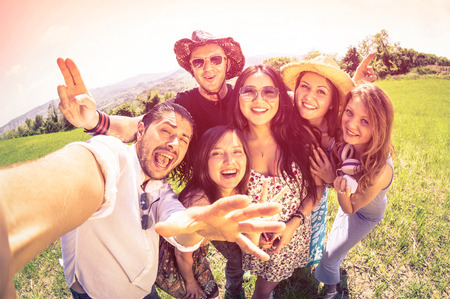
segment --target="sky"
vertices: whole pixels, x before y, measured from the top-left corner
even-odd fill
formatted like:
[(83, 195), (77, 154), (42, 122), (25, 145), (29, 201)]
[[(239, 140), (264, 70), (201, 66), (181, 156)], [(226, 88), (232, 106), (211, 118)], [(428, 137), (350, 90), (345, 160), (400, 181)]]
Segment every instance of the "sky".
[(217, 36), (230, 36), (240, 43), (245, 56), (269, 54), (303, 55), (312, 50), (344, 56), (349, 46), (357, 46), (360, 41), (385, 29), (393, 42), (400, 43), (400, 47), (409, 48), (421, 52), (450, 58), (450, 0), (308, 0), (227, 0), (223, 1), (203, 0), (122, 0), (0, 0), (0, 126), (35, 107), (58, 97), (56, 91), (57, 85), (65, 84), (56, 63), (58, 57), (70, 57), (77, 63), (87, 87), (91, 89), (116, 83), (139, 74), (156, 73), (179, 69), (173, 50), (174, 42), (183, 38), (190, 38), (194, 30), (201, 29)]

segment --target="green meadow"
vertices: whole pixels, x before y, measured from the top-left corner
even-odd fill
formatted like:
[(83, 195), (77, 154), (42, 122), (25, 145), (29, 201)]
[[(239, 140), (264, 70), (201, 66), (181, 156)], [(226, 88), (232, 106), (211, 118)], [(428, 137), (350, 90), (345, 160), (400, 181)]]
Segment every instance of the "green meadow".
[[(395, 172), (394, 182), (388, 193), (388, 206), (383, 221), (363, 241), (350, 251), (341, 268), (346, 271), (345, 279), (348, 293), (344, 298), (449, 298), (450, 292), (449, 213), (450, 209), (449, 190), (449, 175), (450, 165), (449, 158), (450, 114), (450, 80), (431, 78), (380, 81), (376, 83), (385, 90), (392, 100), (395, 110), (395, 127), (393, 137), (396, 153), (394, 158)], [(59, 241), (55, 241), (47, 250), (33, 260), (14, 277), (18, 298), (71, 298), (58, 260), (61, 256)], [(41, 157), (73, 141), (84, 141), (90, 137), (80, 129), (72, 131), (0, 141), (0, 167)], [(275, 298), (319, 298), (324, 294), (323, 286), (315, 281), (312, 268), (296, 270), (293, 277), (281, 283), (275, 293)], [(223, 298), (225, 281), (224, 270), (224, 259), (211, 247), (209, 255), (214, 274)], [(328, 216), (328, 229), (330, 229), (338, 207), (335, 193), (331, 194)], [(250, 299), (255, 281), (255, 276), (245, 283), (246, 296)], [(166, 295), (161, 293), (162, 298), (171, 298)]]

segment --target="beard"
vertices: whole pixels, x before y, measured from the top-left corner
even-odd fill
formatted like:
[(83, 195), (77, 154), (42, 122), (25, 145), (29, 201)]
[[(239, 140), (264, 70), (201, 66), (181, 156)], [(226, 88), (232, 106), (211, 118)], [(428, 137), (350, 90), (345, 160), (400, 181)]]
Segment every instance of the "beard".
[(151, 179), (152, 180), (160, 180), (166, 178), (170, 172), (171, 172), (172, 168), (167, 168), (169, 169), (165, 172), (160, 171), (156, 171), (152, 169), (151, 165), (155, 163), (153, 160), (154, 159), (152, 154), (147, 151), (149, 150), (147, 150), (142, 142), (136, 144), (137, 150), (137, 154), (140, 165), (145, 175)]

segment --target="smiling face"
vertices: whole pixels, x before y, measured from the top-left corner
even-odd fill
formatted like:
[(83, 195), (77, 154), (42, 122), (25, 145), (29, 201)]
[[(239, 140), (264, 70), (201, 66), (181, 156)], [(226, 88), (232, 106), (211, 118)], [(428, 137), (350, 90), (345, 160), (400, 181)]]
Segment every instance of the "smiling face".
[(370, 122), (368, 111), (365, 105), (359, 96), (353, 96), (349, 101), (347, 105), (344, 110), (342, 117), (342, 128), (344, 141), (349, 144), (354, 145), (356, 151), (361, 153), (366, 144), (370, 142), (371, 138), (372, 138), (373, 128)]
[(302, 77), (295, 92), (297, 109), (298, 109), (302, 117), (307, 120), (313, 125), (318, 126), (322, 123), (326, 113), (332, 108), (332, 88), (325, 77), (313, 72), (306, 72)]
[(221, 192), (222, 196), (226, 196), (231, 195), (233, 190), (238, 186), (239, 182), (243, 179), (246, 169), (247, 160), (242, 143), (234, 131), (229, 131), (222, 136), (209, 153), (208, 164), (208, 170), (210, 178), (216, 183)]
[(275, 87), (275, 86), (271, 78), (267, 75), (261, 72), (257, 72), (247, 78), (242, 87), (249, 86), (254, 87), (258, 92), (256, 98), (250, 101), (245, 101), (243, 96), (239, 96), (239, 104), (240, 110), (250, 125), (260, 126), (263, 125), (269, 125), (271, 121), (277, 113), (279, 106), (279, 94), (276, 99), (269, 101), (268, 99), (267, 101), (262, 97), (261, 92), (263, 88), (268, 86)]
[(193, 129), (190, 122), (174, 111), (169, 111), (162, 114), (162, 117), (150, 123), (146, 130), (144, 125), (141, 121), (138, 126), (138, 134), (136, 146), (137, 155), (142, 168), (145, 174), (151, 179), (157, 180), (165, 178), (183, 159), (187, 151), (193, 133)]
[(191, 68), (194, 76), (199, 85), (200, 92), (208, 94), (209, 93), (218, 93), (222, 91), (222, 89), (226, 88), (226, 73), (229, 63), (227, 59), (222, 59), (222, 63), (218, 65), (214, 64), (210, 60), (205, 58), (210, 58), (214, 56), (219, 56), (226, 57), (224, 50), (216, 44), (208, 44), (195, 48), (192, 52), (190, 57), (190, 61), (197, 59), (205, 59), (205, 62), (202, 67), (197, 68), (191, 64)]

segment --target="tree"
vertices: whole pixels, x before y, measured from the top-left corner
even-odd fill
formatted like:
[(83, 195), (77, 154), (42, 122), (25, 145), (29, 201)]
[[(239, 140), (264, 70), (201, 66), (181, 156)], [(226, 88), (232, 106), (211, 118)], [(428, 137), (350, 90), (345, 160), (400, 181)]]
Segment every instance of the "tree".
[(60, 124), (61, 130), (65, 131), (69, 131), (75, 129), (76, 127), (71, 124), (65, 117), (61, 115), (60, 120)]
[(42, 128), (44, 124), (44, 121), (42, 115), (38, 115), (40, 114), (36, 115), (34, 121), (31, 132), (31, 135), (37, 135), (42, 133)]
[(296, 58), (282, 57), (274, 57), (267, 59), (263, 60), (263, 64), (269, 65), (270, 66), (275, 70), (279, 72), (281, 67), (286, 64), (293, 62), (298, 62), (298, 59)]
[(25, 123), (30, 131), (31, 129), (32, 131), (33, 125), (33, 120), (29, 118), (28, 117), (25, 121)]
[(43, 133), (51, 133), (60, 131), (62, 127), (61, 126), (59, 120), (58, 113), (53, 103), (50, 103), (48, 107), (48, 113), (43, 128)]
[(355, 46), (349, 46), (347, 52), (341, 61), (341, 68), (352, 77), (358, 66), (360, 62), (360, 56)]
[(123, 104), (112, 110), (110, 114), (114, 115), (118, 115), (132, 117), (137, 116), (136, 110), (134, 106), (131, 103), (127, 102)]
[(30, 132), (26, 126), (27, 125), (22, 125), (17, 128), (18, 137), (23, 137), (31, 135), (29, 134)]
[(175, 97), (175, 93), (173, 92), (166, 92), (164, 96), (164, 100), (167, 100), (172, 98)]
[(144, 107), (143, 114), (147, 113), (149, 111), (156, 105), (161, 102), (160, 96), (159, 92), (150, 92), (147, 97), (147, 100), (143, 102)]

